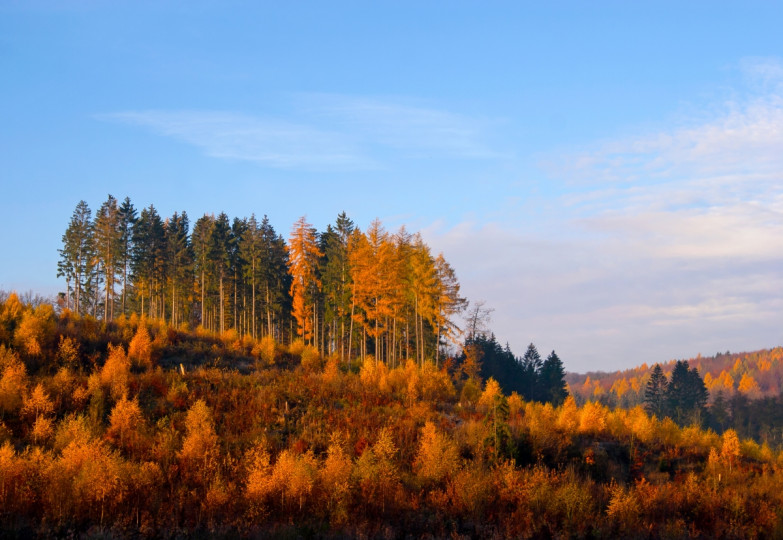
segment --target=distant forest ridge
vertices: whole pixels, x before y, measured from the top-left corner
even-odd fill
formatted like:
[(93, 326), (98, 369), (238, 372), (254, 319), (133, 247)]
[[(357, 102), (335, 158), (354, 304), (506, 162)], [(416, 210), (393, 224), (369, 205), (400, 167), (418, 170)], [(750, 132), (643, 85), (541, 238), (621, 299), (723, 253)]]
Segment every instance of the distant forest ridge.
[[(688, 360), (690, 367), (698, 370), (709, 392), (710, 399), (714, 399), (720, 393), (726, 398), (740, 394), (751, 400), (779, 395), (783, 389), (783, 347), (778, 346), (770, 349), (764, 349), (752, 352), (732, 353), (719, 353), (711, 357), (698, 356)], [(600, 401), (604, 404), (622, 406), (634, 406), (643, 402), (646, 384), (654, 366), (645, 363), (632, 369), (610, 372), (567, 373), (565, 377), (571, 393), (578, 399)], [(670, 376), (676, 363), (676, 359), (660, 364), (665, 375)]]

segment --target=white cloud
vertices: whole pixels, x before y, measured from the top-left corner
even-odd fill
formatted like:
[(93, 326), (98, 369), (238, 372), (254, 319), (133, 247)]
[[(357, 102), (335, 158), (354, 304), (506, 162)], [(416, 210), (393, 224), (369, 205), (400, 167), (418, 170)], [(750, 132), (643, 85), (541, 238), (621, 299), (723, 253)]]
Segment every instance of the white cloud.
[(98, 115), (102, 119), (147, 127), (160, 135), (174, 138), (201, 148), (208, 156), (225, 159), (252, 161), (272, 168), (314, 170), (319, 171), (376, 169), (391, 161), (389, 151), (395, 158), (414, 158), (484, 159), (500, 157), (484, 141), (487, 123), (461, 115), (441, 110), (403, 105), (398, 102), (364, 98), (317, 94), (303, 95), (297, 115), (304, 119), (298, 122), (268, 118), (262, 118), (222, 111), (130, 111)]
[(203, 149), (208, 156), (226, 159), (253, 161), (275, 168), (290, 169), (323, 170), (365, 169), (374, 167), (374, 163), (357, 148), (338, 133), (317, 129), (310, 126), (275, 120), (266, 120), (226, 112), (204, 111), (131, 111), (104, 115), (99, 118), (149, 127), (161, 135), (173, 137)]
[(350, 129), (357, 131), (377, 144), (407, 151), (409, 155), (419, 156), (436, 155), (457, 158), (481, 159), (501, 157), (499, 153), (491, 149), (485, 140), (491, 122), (442, 110), (403, 103), (398, 100), (384, 100), (362, 97), (321, 94), (303, 95), (303, 102), (314, 108), (316, 112), (333, 118)]
[(765, 78), (768, 93), (729, 103), (707, 120), (677, 125), (661, 132), (595, 144), (590, 149), (561, 154), (549, 161), (566, 165), (548, 168), (554, 182), (566, 192), (552, 204), (556, 210), (536, 224), (521, 221), (512, 211), (497, 224), (468, 223), (449, 229), (435, 227), (425, 230), (425, 237), (436, 249), (443, 250), (460, 275), (466, 295), (483, 299), (495, 310), (493, 328), (501, 341), (508, 340), (519, 354), (531, 340), (545, 350), (556, 348), (570, 370), (618, 369), (637, 364), (728, 350), (749, 350), (783, 344), (783, 95), (770, 81), (780, 77), (780, 63), (753, 63), (756, 76)]

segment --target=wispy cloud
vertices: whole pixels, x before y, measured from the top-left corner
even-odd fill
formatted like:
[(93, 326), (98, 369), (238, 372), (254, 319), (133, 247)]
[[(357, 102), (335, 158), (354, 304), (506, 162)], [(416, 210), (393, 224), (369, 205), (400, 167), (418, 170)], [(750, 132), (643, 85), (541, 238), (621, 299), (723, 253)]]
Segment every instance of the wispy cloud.
[(209, 157), (257, 162), (274, 168), (316, 170), (373, 168), (373, 162), (340, 134), (315, 128), (311, 126), (276, 120), (266, 120), (232, 113), (209, 111), (131, 111), (102, 115), (101, 119), (118, 121), (150, 128), (158, 134), (175, 138), (203, 149)]
[(351, 131), (355, 130), (376, 144), (406, 151), (408, 155), (419, 157), (430, 155), (474, 159), (501, 158), (500, 153), (490, 147), (486, 140), (492, 122), (434, 108), (411, 104), (396, 100), (388, 100), (325, 94), (302, 95), (302, 101), (319, 114), (332, 118)]
[(99, 115), (99, 119), (148, 127), (160, 135), (174, 138), (201, 148), (208, 156), (225, 159), (252, 161), (272, 168), (316, 170), (368, 170), (385, 166), (393, 159), (421, 158), (448, 159), (484, 159), (500, 157), (485, 141), (488, 123), (442, 110), (404, 105), (397, 102), (335, 95), (305, 94), (298, 96), (299, 108), (286, 117), (298, 119), (263, 118), (223, 111), (182, 111), (162, 110), (128, 111)]
[(510, 213), (497, 224), (468, 223), (449, 229), (433, 227), (425, 231), (431, 244), (448, 253), (456, 269), (480, 269), (460, 272), (467, 296), (486, 299), (496, 310), (495, 332), (500, 336), (517, 336), (511, 347), (520, 351), (531, 339), (543, 348), (556, 347), (572, 371), (664, 360), (676, 356), (783, 344), (783, 87), (773, 83), (783, 72), (780, 64), (767, 59), (743, 64), (744, 71), (764, 80), (765, 93), (746, 89), (746, 95), (702, 114), (702, 121), (680, 121), (667, 130), (593, 144), (588, 148), (559, 154), (546, 169), (561, 194), (552, 205), (558, 213), (546, 216), (533, 228)]

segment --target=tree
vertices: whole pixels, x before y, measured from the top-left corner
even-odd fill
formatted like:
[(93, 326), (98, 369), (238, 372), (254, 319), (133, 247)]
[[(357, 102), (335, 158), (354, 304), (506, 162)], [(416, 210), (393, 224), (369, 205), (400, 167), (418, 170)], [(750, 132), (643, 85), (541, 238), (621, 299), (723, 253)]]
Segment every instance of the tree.
[(133, 228), (137, 220), (137, 214), (136, 210), (128, 197), (126, 197), (118, 210), (119, 217), (118, 222), (119, 238), (118, 261), (118, 265), (122, 273), (122, 313), (126, 315), (126, 307), (128, 283), (128, 279), (131, 266), (133, 247)]
[(194, 269), (200, 294), (200, 305), (201, 311), (200, 320), (200, 324), (207, 327), (206, 312), (206, 306), (207, 282), (211, 276), (210, 252), (210, 241), (215, 220), (213, 216), (206, 214), (200, 218), (196, 222), (192, 233), (191, 242), (194, 254)]
[(122, 237), (121, 222), (121, 215), (115, 198), (109, 194), (107, 201), (103, 203), (96, 214), (94, 225), (94, 237), (96, 257), (102, 271), (105, 285), (104, 308), (104, 320), (112, 320), (114, 311), (114, 286), (117, 282), (117, 267), (118, 261), (121, 257), (121, 243)]
[(667, 413), (679, 424), (684, 425), (695, 422), (700, 423), (705, 419), (706, 405), (708, 394), (703, 382), (696, 369), (690, 369), (687, 361), (676, 361), (666, 392)]
[(441, 253), (435, 260), (435, 265), (437, 280), (437, 293), (435, 301), (435, 321), (437, 338), (436, 365), (438, 365), (441, 337), (445, 337), (447, 341), (456, 344), (461, 331), (454, 321), (454, 317), (463, 311), (466, 305), (466, 300), (459, 296), (460, 286), (454, 270)]
[(348, 256), (348, 245), (349, 239), (355, 227), (352, 221), (342, 212), (337, 218), (334, 229), (330, 224), (325, 232), (321, 237), (321, 248), (324, 255), (321, 266), (322, 286), (324, 301), (324, 317), (326, 326), (331, 324), (331, 332), (336, 347), (340, 352), (340, 358), (344, 360), (346, 352), (345, 341), (346, 325), (349, 321), (351, 300), (350, 287), (351, 277)]
[(291, 232), (289, 243), (289, 272), (292, 277), (290, 290), (293, 306), (293, 314), (297, 322), (297, 333), (306, 341), (310, 341), (316, 346), (317, 324), (317, 315), (316, 296), (321, 287), (321, 282), (317, 273), (318, 263), (319, 258), (323, 255), (319, 248), (316, 230), (306, 221), (306, 217), (302, 216), (294, 225)]
[(245, 230), (239, 242), (238, 248), (242, 263), (242, 272), (244, 279), (250, 282), (251, 300), (251, 335), (255, 340), (257, 337), (257, 317), (256, 312), (257, 302), (256, 298), (257, 284), (261, 268), (262, 244), (262, 232), (254, 214), (251, 214), (251, 217), (247, 220)]
[(565, 380), (565, 370), (562, 362), (553, 350), (543, 363), (539, 375), (539, 383), (542, 400), (551, 404), (556, 407), (562, 404), (568, 396), (567, 386)]
[(660, 365), (656, 364), (653, 369), (645, 388), (644, 402), (645, 408), (648, 413), (661, 419), (665, 416), (666, 410), (666, 394), (668, 383)]
[(144, 304), (145, 298), (148, 299), (148, 312), (150, 317), (161, 318), (165, 317), (162, 289), (164, 284), (166, 265), (165, 227), (155, 207), (151, 205), (147, 208), (143, 209), (134, 228), (132, 270), (137, 292), (141, 298), (141, 314), (145, 312)]
[(540, 401), (541, 396), (538, 390), (538, 381), (542, 363), (540, 356), (534, 344), (530, 343), (521, 361), (523, 376), (524, 386), (522, 394), (527, 399)]
[(225, 213), (221, 212), (215, 221), (211, 231), (209, 250), (209, 258), (215, 269), (216, 278), (218, 279), (220, 333), (225, 332), (225, 294), (224, 285), (226, 277), (230, 274), (230, 254), (232, 239), (232, 232), (228, 217)]
[(171, 298), (171, 312), (170, 319), (173, 326), (177, 325), (179, 320), (183, 319), (179, 308), (183, 295), (186, 299), (189, 286), (192, 282), (192, 265), (193, 257), (189, 239), (189, 222), (187, 214), (184, 210), (181, 215), (176, 212), (165, 223), (165, 238), (167, 275), (170, 282)]
[(93, 227), (90, 210), (86, 202), (82, 200), (77, 205), (73, 213), (68, 227), (62, 237), (63, 248), (59, 250), (60, 255), (57, 277), (65, 277), (67, 286), (66, 298), (70, 300), (70, 282), (74, 283), (73, 291), (74, 295), (73, 304), (67, 299), (67, 307), (73, 309), (79, 314), (83, 313), (84, 299), (84, 290), (89, 287), (94, 254)]

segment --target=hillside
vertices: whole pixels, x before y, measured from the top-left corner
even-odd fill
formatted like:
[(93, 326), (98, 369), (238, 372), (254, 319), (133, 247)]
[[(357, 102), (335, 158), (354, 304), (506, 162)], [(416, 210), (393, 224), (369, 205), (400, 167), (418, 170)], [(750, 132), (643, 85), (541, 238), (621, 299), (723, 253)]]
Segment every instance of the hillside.
[(516, 394), (504, 395), (495, 382), (469, 379), (447, 367), (411, 360), (392, 367), (371, 357), (341, 361), (337, 355), (324, 356), (300, 341), (283, 344), (230, 332), (217, 334), (198, 328), (193, 330), (133, 316), (105, 322), (67, 312), (57, 315), (48, 304), (24, 305), (12, 294), (0, 304), (0, 526), (9, 537), (95, 535), (114, 537), (146, 536), (361, 537), (712, 537), (753, 538), (783, 532), (783, 452), (739, 437), (732, 429), (722, 435), (650, 417), (640, 408), (614, 410), (593, 401), (579, 407), (571, 397), (559, 406), (524, 401)]
[[(697, 356), (688, 360), (690, 367), (698, 369), (713, 400), (720, 391), (726, 399), (739, 394), (751, 399), (778, 396), (783, 388), (783, 346), (775, 348), (743, 353), (720, 353), (710, 357)], [(623, 371), (607, 372), (589, 372), (585, 374), (569, 373), (565, 377), (571, 393), (582, 400), (599, 399), (609, 402), (631, 406), (641, 403), (643, 399), (645, 386), (653, 366), (643, 365)], [(660, 364), (665, 374), (670, 375), (676, 361), (673, 360)]]

